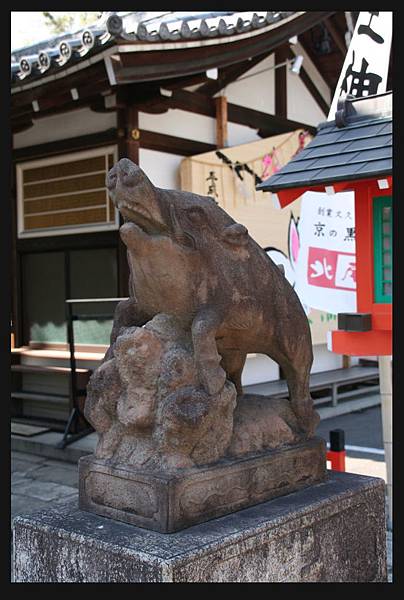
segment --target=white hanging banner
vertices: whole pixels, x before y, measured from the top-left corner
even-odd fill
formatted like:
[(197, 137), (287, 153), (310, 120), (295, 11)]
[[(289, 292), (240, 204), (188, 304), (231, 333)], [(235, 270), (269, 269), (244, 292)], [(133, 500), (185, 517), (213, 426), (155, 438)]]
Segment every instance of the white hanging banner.
[(382, 93), (386, 91), (392, 36), (392, 11), (366, 11), (359, 14), (355, 28), (333, 98), (327, 121), (334, 121), (339, 97), (351, 94), (357, 98)]
[(307, 306), (334, 314), (341, 312), (356, 312), (356, 274), (354, 192), (343, 192), (331, 195), (313, 192), (307, 192), (302, 196), (299, 226), (300, 249), (296, 268), (296, 276), (295, 289), (301, 301)]

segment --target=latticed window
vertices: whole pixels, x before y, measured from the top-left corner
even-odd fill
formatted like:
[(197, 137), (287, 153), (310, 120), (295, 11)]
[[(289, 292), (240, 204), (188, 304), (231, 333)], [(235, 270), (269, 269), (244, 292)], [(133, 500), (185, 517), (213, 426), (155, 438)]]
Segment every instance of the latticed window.
[(55, 235), (106, 229), (116, 229), (118, 225), (118, 214), (109, 198), (105, 184), (106, 174), (116, 160), (116, 148), (112, 146), (83, 152), (78, 152), (50, 158), (21, 163), (17, 165), (18, 221), (18, 237), (29, 237)]
[(392, 197), (383, 196), (374, 198), (373, 203), (374, 243), (374, 278), (375, 284), (374, 299), (376, 303), (392, 303)]

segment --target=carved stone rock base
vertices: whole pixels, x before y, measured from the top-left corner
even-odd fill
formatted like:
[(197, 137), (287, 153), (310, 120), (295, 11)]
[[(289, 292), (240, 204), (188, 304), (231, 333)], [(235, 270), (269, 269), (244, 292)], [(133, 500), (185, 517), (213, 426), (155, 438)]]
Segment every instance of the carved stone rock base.
[(90, 455), (79, 460), (79, 505), (81, 509), (130, 524), (165, 533), (175, 532), (190, 526), (284, 495), (325, 480), (326, 476), (325, 444), (321, 438), (316, 437), (301, 443), (241, 458), (224, 459), (212, 466), (178, 469), (171, 472), (152, 472), (124, 465), (117, 465)]

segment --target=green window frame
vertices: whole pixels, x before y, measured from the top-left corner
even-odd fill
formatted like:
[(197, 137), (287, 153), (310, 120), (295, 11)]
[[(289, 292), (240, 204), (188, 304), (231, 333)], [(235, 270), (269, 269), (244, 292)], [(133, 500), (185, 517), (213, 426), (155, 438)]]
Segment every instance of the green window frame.
[(373, 219), (374, 241), (374, 299), (375, 303), (392, 303), (392, 196), (383, 196), (373, 198)]

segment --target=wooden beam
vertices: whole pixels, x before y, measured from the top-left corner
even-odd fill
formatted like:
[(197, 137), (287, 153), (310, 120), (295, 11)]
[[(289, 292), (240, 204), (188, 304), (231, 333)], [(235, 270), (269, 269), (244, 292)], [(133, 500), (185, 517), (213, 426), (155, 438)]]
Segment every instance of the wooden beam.
[(322, 67), (322, 63), (319, 59), (325, 57), (318, 57), (314, 52), (313, 48), (309, 44), (309, 42), (305, 40), (303, 35), (299, 37), (299, 42), (303, 49), (307, 54), (311, 60), (330, 89), (333, 90), (335, 86), (335, 84), (329, 74), (325, 72)]
[(179, 77), (175, 79), (171, 79), (161, 80), (159, 83), (162, 87), (173, 90), (196, 85), (201, 85), (212, 80), (208, 79), (205, 71), (201, 72), (191, 76), (185, 76)]
[(37, 119), (67, 111), (74, 110), (87, 106), (98, 99), (102, 98), (101, 93), (107, 91), (104, 83), (92, 82), (94, 83), (76, 87), (78, 94), (78, 100), (73, 100), (70, 90), (65, 92), (48, 98), (44, 97), (38, 100), (39, 111), (35, 112), (33, 108), (32, 103), (21, 106), (12, 106), (11, 113), (11, 118), (15, 120), (24, 118)]
[(55, 98), (65, 94), (69, 94), (72, 88), (91, 87), (91, 85), (98, 85), (103, 82), (106, 90), (110, 88), (103, 61), (92, 64), (87, 68), (78, 70), (67, 76), (56, 79), (47, 83), (16, 92), (11, 95), (11, 107), (18, 107), (31, 105), (32, 101), (37, 100), (41, 106), (41, 101), (46, 101), (52, 98)]
[[(316, 128), (304, 123), (298, 122), (245, 107), (231, 103), (227, 103), (227, 115), (228, 121), (248, 126), (254, 129), (260, 129), (269, 132), (268, 135), (274, 135), (302, 128), (315, 134)], [(164, 98), (154, 99), (155, 105), (162, 105), (168, 108), (174, 108), (216, 118), (216, 110), (215, 99), (207, 97), (197, 92), (191, 92), (183, 90), (174, 91), (172, 97)], [(145, 108), (145, 104), (138, 105), (140, 112)]]
[[(275, 114), (280, 117), (287, 118), (287, 65), (275, 69)], [(289, 56), (289, 48), (284, 46), (283, 46), (275, 50), (275, 66), (279, 65), (285, 62)]]
[(133, 95), (138, 109), (142, 112), (148, 112), (150, 107), (156, 110), (178, 109), (208, 116), (215, 117), (215, 105), (213, 100), (197, 92), (192, 92), (184, 90), (175, 90), (171, 97), (163, 97), (160, 92), (146, 100), (138, 100), (135, 89)]
[(304, 129), (314, 134), (316, 132), (316, 128), (310, 125), (304, 123), (298, 122), (275, 115), (271, 115), (263, 112), (228, 103), (228, 117), (229, 121), (248, 126), (254, 129), (261, 130), (263, 137), (267, 137), (293, 131), (297, 129)]
[[(43, 158), (64, 153), (78, 151), (113, 144), (125, 144), (124, 134), (125, 128), (125, 123), (121, 129), (110, 129), (103, 132), (42, 144), (16, 149), (13, 153), (13, 161), (17, 163), (39, 158)], [(211, 151), (216, 149), (216, 145), (202, 142), (195, 140), (178, 137), (145, 130), (140, 130), (139, 145), (143, 148), (180, 155), (187, 156)], [(125, 146), (121, 146), (121, 151), (117, 153), (122, 157), (127, 155)]]
[[(134, 163), (139, 165), (139, 151), (140, 145), (139, 140), (140, 136), (139, 127), (138, 108), (129, 101), (128, 89), (118, 89), (117, 96), (117, 123), (118, 129), (117, 133), (118, 137), (118, 160), (122, 158), (128, 158)], [(121, 297), (129, 296), (129, 278), (130, 274), (126, 247), (119, 235), (118, 248), (118, 292)], [(123, 225), (123, 218), (119, 214), (119, 224)]]
[(111, 144), (117, 141), (117, 130), (113, 128), (103, 132), (70, 138), (62, 140), (14, 149), (12, 156), (14, 162), (21, 162), (33, 159), (49, 157), (55, 155), (98, 147)]
[(215, 98), (216, 110), (216, 142), (217, 148), (224, 148), (228, 146), (228, 132), (227, 121), (228, 117), (227, 112), (227, 98), (224, 96), (220, 96)]
[(34, 124), (32, 120), (19, 120), (13, 123), (12, 124), (11, 129), (13, 134), (19, 133), (26, 130), (31, 128)]
[(76, 250), (92, 248), (117, 247), (117, 242), (119, 235), (117, 230), (99, 231), (88, 233), (77, 233), (71, 234), (17, 239), (17, 249), (19, 253), (40, 252), (51, 251)]
[(343, 57), (345, 58), (347, 51), (346, 44), (344, 38), (335, 24), (332, 19), (332, 17), (330, 17), (323, 22), (325, 26), (332, 38), (337, 47), (340, 51)]
[(141, 130), (140, 133), (140, 146), (142, 148), (184, 156), (191, 156), (216, 150), (216, 145), (179, 137), (163, 134), (156, 132)]
[[(21, 257), (17, 251), (17, 203), (16, 180), (16, 169), (14, 164), (11, 164), (11, 191), (10, 195), (11, 205), (10, 209), (11, 225), (11, 280), (12, 284), (11, 305), (11, 313), (13, 322), (14, 338), (15, 347), (20, 347), (23, 343), (22, 320), (22, 278)], [(13, 146), (11, 142), (11, 147)]]
[[(140, 137), (138, 111), (137, 107), (129, 106), (126, 112), (126, 127), (127, 125), (125, 145), (126, 146), (125, 155), (129, 159), (136, 164), (139, 164), (139, 152), (140, 146), (139, 139)], [(119, 118), (118, 120), (118, 128), (120, 128)]]

